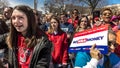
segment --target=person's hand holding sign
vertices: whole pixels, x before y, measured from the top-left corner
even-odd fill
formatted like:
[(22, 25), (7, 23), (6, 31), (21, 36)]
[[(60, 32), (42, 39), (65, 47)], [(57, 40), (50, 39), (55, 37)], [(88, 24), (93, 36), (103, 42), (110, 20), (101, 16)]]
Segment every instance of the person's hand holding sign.
[(91, 57), (96, 59), (99, 60), (102, 58), (102, 53), (101, 55), (100, 51), (95, 48), (96, 46), (96, 44), (92, 45), (92, 47), (90, 49), (90, 53)]

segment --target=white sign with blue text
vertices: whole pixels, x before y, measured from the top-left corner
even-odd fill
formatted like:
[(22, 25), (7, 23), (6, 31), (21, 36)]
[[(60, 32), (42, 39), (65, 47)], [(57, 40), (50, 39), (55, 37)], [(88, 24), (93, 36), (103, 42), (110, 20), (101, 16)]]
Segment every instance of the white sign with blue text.
[(81, 32), (75, 33), (75, 34), (71, 43), (69, 50), (69, 52), (75, 52), (82, 51), (89, 52), (90, 50), (91, 45), (96, 44), (96, 48), (101, 51), (102, 54), (106, 54), (108, 51), (108, 46), (107, 48), (108, 42), (107, 43), (108, 39), (108, 26), (102, 26), (100, 27), (99, 27), (91, 29), (86, 30)]

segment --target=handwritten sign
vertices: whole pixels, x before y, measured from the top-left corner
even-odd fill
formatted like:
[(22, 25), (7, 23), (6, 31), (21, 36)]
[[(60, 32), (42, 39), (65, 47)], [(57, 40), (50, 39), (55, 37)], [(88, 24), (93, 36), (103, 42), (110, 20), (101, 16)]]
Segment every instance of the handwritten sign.
[(101, 26), (101, 27), (90, 29), (80, 32), (76, 33), (75, 34), (71, 43), (69, 50), (69, 52), (75, 52), (82, 51), (89, 52), (90, 50), (91, 45), (96, 44), (96, 48), (102, 52), (100, 53), (106, 54), (108, 51), (108, 46), (107, 48), (108, 42), (107, 43), (108, 39), (108, 26)]

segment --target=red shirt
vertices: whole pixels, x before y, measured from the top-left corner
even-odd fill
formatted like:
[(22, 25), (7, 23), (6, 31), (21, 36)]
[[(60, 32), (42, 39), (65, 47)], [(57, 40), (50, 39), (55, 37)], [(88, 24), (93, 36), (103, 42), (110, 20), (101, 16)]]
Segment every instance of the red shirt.
[(26, 45), (24, 41), (25, 41), (25, 39), (22, 35), (18, 35), (18, 56), (19, 68), (29, 68), (29, 65), (32, 53), (33, 49), (34, 48), (26, 48)]

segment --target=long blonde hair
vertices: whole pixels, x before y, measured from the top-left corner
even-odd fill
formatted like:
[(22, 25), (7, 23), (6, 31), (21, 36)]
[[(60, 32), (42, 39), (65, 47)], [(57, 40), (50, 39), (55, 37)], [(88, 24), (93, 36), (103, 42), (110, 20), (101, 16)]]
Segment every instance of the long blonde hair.
[[(50, 18), (56, 20), (58, 24), (58, 28), (57, 31), (59, 32), (63, 32), (60, 27), (60, 22), (58, 18), (59, 17), (52, 16), (54, 17)], [(47, 32), (50, 34), (53, 34), (54, 30), (53, 30), (50, 22), (50, 27)]]

